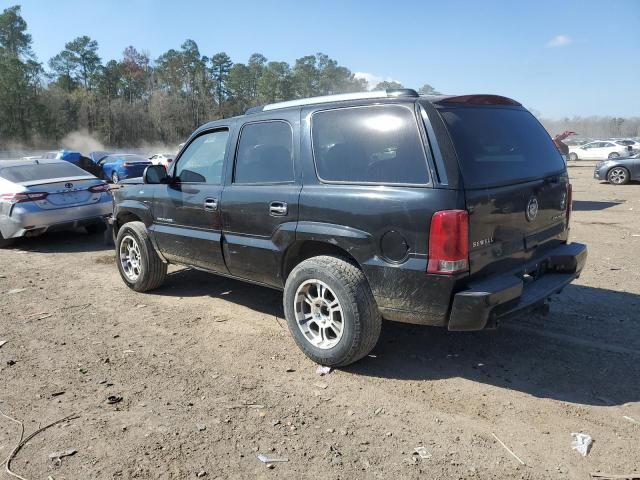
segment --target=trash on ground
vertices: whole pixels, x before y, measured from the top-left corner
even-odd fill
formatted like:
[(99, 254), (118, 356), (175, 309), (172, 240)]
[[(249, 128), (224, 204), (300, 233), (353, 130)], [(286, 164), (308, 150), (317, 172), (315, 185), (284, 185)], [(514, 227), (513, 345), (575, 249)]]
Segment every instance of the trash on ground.
[(16, 294), (22, 292), (26, 290), (25, 288), (14, 288), (16, 289), (12, 289), (6, 292), (6, 294)]
[(296, 372), (295, 371), (295, 369), (291, 368), (287, 368), (285, 371), (288, 373)]
[(625, 415), (625, 416), (622, 417), (625, 418), (625, 419), (637, 424), (640, 424), (640, 421), (636, 420), (633, 418)]
[(205, 477), (207, 474), (208, 473), (204, 470), (199, 471), (196, 475), (196, 476), (200, 478), (202, 477)]
[(328, 366), (325, 366), (319, 365), (316, 370), (316, 374), (323, 376), (328, 374), (332, 372), (332, 368)]
[(592, 438), (588, 434), (578, 433), (571, 433), (573, 440), (571, 444), (571, 448), (577, 451), (584, 457), (589, 453), (592, 443)]
[(57, 391), (59, 392), (55, 392), (51, 394), (51, 397), (56, 397), (64, 394), (65, 393), (67, 392), (63, 391)]
[(523, 461), (511, 450), (493, 433), (492, 434), (492, 435), (501, 445), (507, 452), (511, 454), (517, 461), (523, 465), (525, 465), (525, 462)]
[(62, 458), (65, 457), (74, 455), (77, 453), (77, 449), (71, 448), (66, 450), (58, 452), (54, 452), (49, 455), (49, 458), (57, 463), (60, 463)]
[(4, 340), (0, 341), (0, 348), (5, 345), (8, 341)]
[(622, 480), (640, 480), (640, 472), (633, 473), (629, 474), (611, 474), (599, 472), (591, 472), (590, 475), (593, 478), (607, 480), (617, 479)]
[(261, 454), (260, 453), (257, 457), (260, 461), (266, 464), (276, 463), (283, 462), (288, 462), (289, 460), (288, 458), (282, 457), (277, 457)]
[(122, 401), (123, 399), (123, 397), (118, 395), (112, 395), (107, 398), (107, 403), (110, 404), (116, 404)]
[(205, 431), (207, 427), (206, 426), (205, 424), (196, 424), (196, 427), (198, 431)]
[(7, 365), (10, 366), (12, 366), (16, 364), (16, 361), (14, 360), (9, 360), (8, 362), (7, 360)]
[(419, 446), (414, 449), (415, 454), (419, 455), (421, 459), (427, 459), (432, 457), (431, 453), (423, 446)]
[(325, 389), (328, 388), (328, 384), (322, 382), (318, 382), (314, 384), (314, 386), (321, 389)]

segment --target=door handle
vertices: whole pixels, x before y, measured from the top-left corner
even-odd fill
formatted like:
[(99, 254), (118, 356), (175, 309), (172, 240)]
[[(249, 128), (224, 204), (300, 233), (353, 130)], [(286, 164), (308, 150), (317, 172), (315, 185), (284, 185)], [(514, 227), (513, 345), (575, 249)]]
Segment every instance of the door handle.
[(286, 216), (288, 212), (288, 207), (286, 202), (281, 202), (275, 201), (277, 202), (271, 202), (269, 208), (269, 212), (271, 216)]
[(207, 211), (216, 211), (218, 208), (218, 202), (217, 198), (206, 198), (204, 201), (204, 209)]

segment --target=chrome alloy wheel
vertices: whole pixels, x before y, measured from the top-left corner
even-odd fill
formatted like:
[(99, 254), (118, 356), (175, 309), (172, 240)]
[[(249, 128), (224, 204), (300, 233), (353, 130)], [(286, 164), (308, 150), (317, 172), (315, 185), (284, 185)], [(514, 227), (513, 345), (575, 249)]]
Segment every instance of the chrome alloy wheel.
[(135, 284), (142, 272), (142, 262), (140, 248), (135, 238), (130, 235), (126, 235), (121, 241), (119, 251), (119, 259), (124, 273), (128, 280)]
[(627, 175), (627, 173), (625, 169), (621, 168), (614, 168), (609, 174), (609, 180), (611, 183), (618, 184), (622, 184), (626, 181)]
[(320, 349), (329, 349), (335, 347), (342, 337), (344, 330), (344, 317), (341, 305), (335, 293), (322, 281), (315, 279), (310, 279), (301, 284), (296, 293), (294, 300), (294, 306), (296, 322), (300, 330), (309, 343)]

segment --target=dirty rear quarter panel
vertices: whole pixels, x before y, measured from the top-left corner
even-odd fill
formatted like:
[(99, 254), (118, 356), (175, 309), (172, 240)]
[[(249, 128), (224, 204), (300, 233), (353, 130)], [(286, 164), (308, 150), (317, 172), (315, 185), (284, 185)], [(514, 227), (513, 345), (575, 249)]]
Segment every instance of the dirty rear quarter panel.
[[(412, 313), (414, 323), (444, 325), (454, 282), (450, 278), (426, 274), (430, 220), (434, 212), (446, 209), (461, 208), (464, 201), (459, 191), (426, 187), (397, 187), (362, 185), (326, 184), (317, 183), (304, 186), (300, 199), (300, 223), (298, 229), (298, 239), (311, 237), (305, 228), (305, 223), (314, 225), (313, 239), (327, 242), (341, 247), (357, 260), (363, 269), (380, 309), (385, 317), (400, 320)], [(381, 242), (386, 234), (390, 234), (395, 241), (406, 245), (406, 254), (401, 258), (389, 258), (389, 244)], [(346, 226), (359, 234), (357, 242), (349, 232), (341, 233), (334, 225)], [(326, 225), (325, 234), (321, 225)]]

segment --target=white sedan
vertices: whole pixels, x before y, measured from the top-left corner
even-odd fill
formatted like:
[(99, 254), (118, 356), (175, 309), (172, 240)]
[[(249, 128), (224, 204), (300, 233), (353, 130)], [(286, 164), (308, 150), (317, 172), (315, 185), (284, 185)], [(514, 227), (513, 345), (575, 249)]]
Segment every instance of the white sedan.
[(593, 141), (583, 145), (577, 146), (573, 146), (569, 148), (569, 156), (570, 160), (600, 160), (620, 158), (628, 155), (628, 147), (624, 145), (620, 145), (613, 141)]
[(165, 153), (159, 153), (152, 155), (149, 159), (153, 164), (158, 165), (163, 165), (167, 169), (169, 168), (175, 157), (175, 154)]

